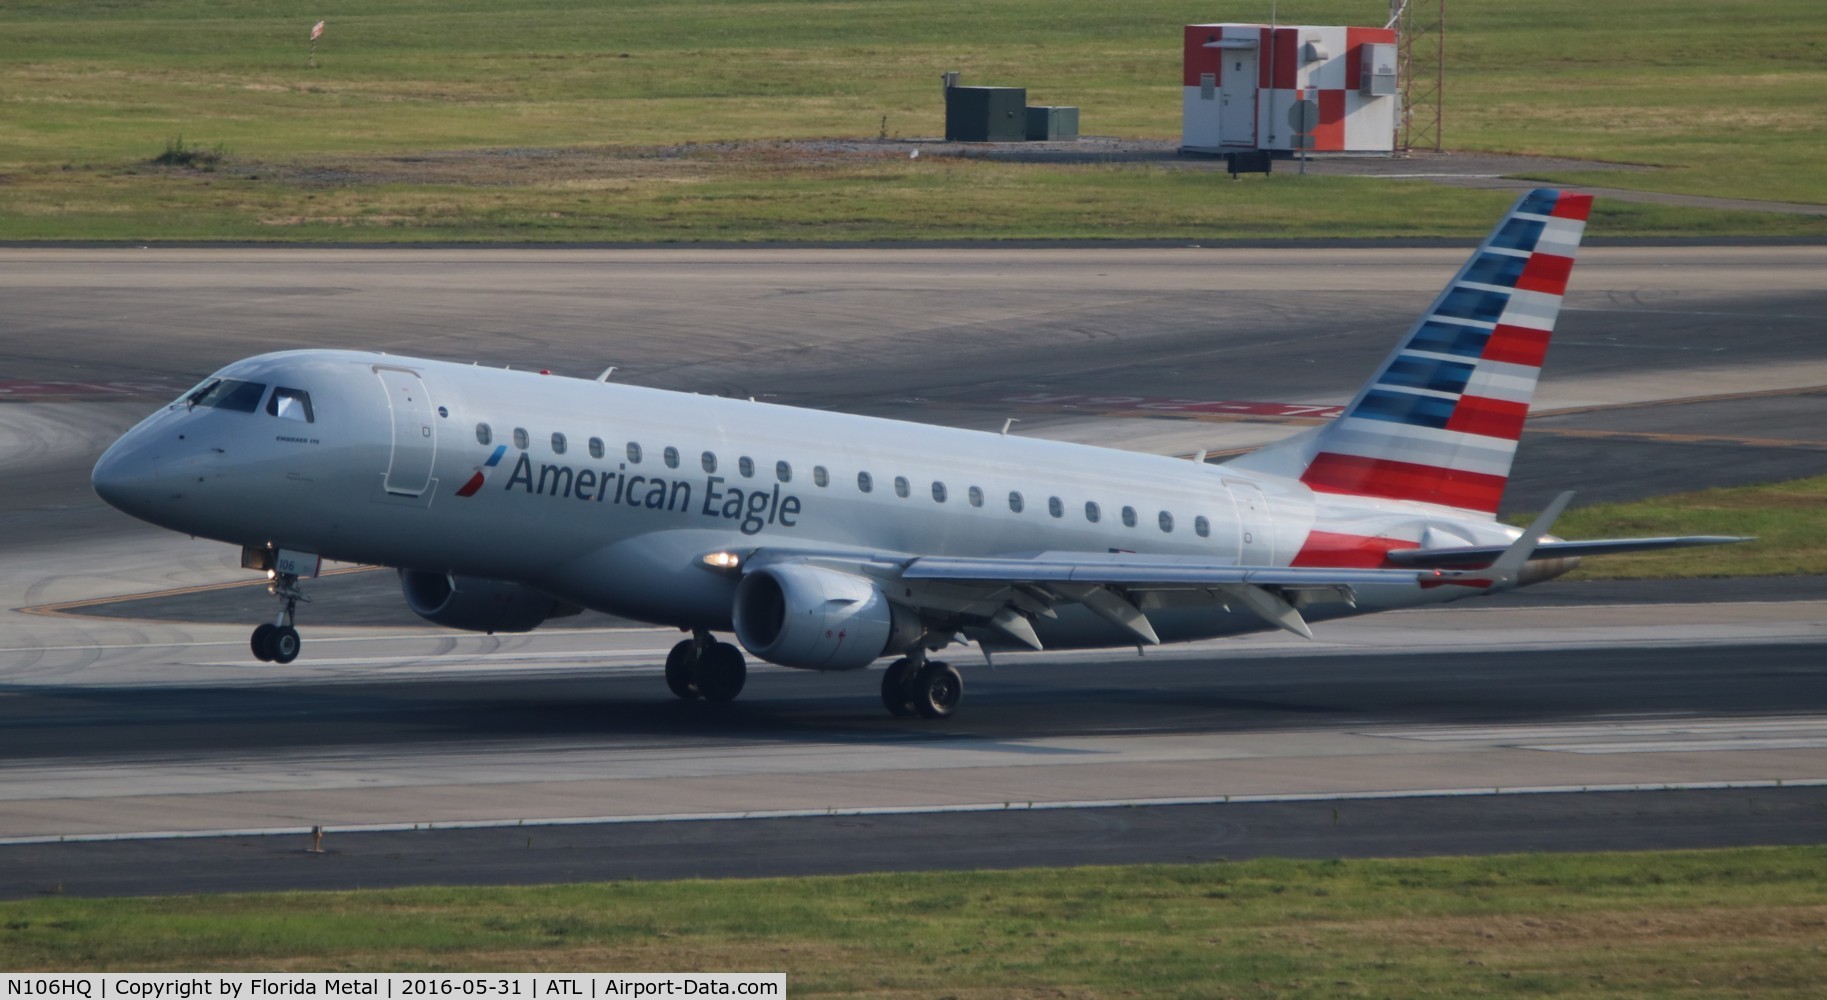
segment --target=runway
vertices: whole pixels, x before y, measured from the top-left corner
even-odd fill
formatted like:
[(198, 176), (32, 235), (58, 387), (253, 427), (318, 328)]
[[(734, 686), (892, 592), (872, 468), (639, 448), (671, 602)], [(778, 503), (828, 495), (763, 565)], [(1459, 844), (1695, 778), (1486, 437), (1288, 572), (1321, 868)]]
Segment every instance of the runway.
[[(991, 250), (974, 251), (0, 251), (0, 290), (14, 328), (0, 352), (0, 678), (0, 858), (0, 894), (204, 889), (781, 873), (1205, 857), (1818, 841), (1827, 769), (1827, 581), (1671, 585), (1547, 585), (1503, 601), (1330, 624), (1313, 643), (1272, 635), (1149, 652), (999, 657), (994, 672), (961, 648), (969, 695), (960, 716), (939, 725), (886, 718), (870, 672), (827, 677), (765, 667), (733, 706), (686, 705), (665, 696), (657, 662), (676, 635), (599, 620), (515, 638), (446, 633), (412, 621), (377, 572), (323, 581), (324, 608), (305, 610), (306, 655), (286, 668), (252, 663), (244, 642), (265, 595), (196, 588), (245, 580), (227, 547), (167, 536), (106, 509), (87, 491), (86, 470), (111, 436), (221, 363), (279, 346), (356, 346), (594, 375), (611, 362), (628, 381), (987, 428), (1017, 414), (1022, 432), (1181, 454), (1241, 448), (1303, 427), (1299, 409), (1341, 403), (1463, 256), (1460, 250)], [(1583, 255), (1506, 504), (1524, 510), (1571, 486), (1583, 501), (1819, 473), (1825, 466), (1827, 248), (1597, 248)], [(299, 868), (300, 830), (329, 827), (327, 864)], [(394, 827), (519, 823), (536, 826), (390, 834)], [(1311, 820), (1334, 808), (1365, 821), (1321, 833)], [(1714, 788), (1580, 796), (1569, 788)], [(152, 835), (155, 839), (56, 845), (26, 841)], [(1583, 835), (1521, 837), (1526, 825)], [(157, 839), (225, 831), (233, 838)]]

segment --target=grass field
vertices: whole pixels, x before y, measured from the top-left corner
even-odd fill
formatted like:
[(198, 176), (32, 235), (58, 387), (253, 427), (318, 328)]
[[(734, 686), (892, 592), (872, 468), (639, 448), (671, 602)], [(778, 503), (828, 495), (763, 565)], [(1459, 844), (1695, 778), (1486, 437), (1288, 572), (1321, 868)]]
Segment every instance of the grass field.
[[(1717, 488), (1628, 503), (1602, 504), (1568, 510), (1553, 528), (1553, 534), (1566, 538), (1653, 537), (1676, 535), (1755, 536), (1750, 543), (1591, 558), (1570, 579), (1657, 579), (1827, 574), (1827, 475), (1800, 480), (1732, 488)], [(1528, 524), (1533, 514), (1514, 517), (1513, 523)]]
[[(935, 136), (943, 131), (938, 74), (958, 68), (969, 82), (1027, 85), (1031, 102), (1080, 105), (1086, 133), (1169, 138), (1179, 134), (1179, 27), (1196, 14), (1169, 2), (825, 0), (622, 0), (404, 0), (400, 2), (17, 0), (0, 8), (0, 239), (681, 240), (1470, 235), (1481, 233), (1507, 196), (1389, 180), (1258, 178), (1234, 185), (1215, 174), (1107, 165), (1020, 165), (862, 155), (803, 155), (766, 140)], [(1661, 0), (1628, 7), (1545, 0), (1455, 7), (1451, 18), (1446, 139), (1453, 148), (1579, 156), (1662, 168), (1604, 174), (1602, 184), (1655, 190), (1827, 203), (1818, 137), (1826, 131), (1823, 10), (1815, 0)], [(1827, 233), (1824, 219), (1613, 204), (1593, 227), (1601, 235), (1700, 233), (1815, 235)], [(1283, 5), (1282, 18), (1322, 24), (1377, 21), (1383, 3), (1314, 2)], [(207, 169), (151, 163), (178, 142), (224, 155)], [(329, 25), (310, 66), (306, 31), (321, 16)], [(586, 164), (532, 153), (584, 150)], [(1223, 16), (1267, 17), (1267, 3)]]
[(110, 900), (41, 899), (0, 904), (0, 967), (8, 970), (271, 971), (561, 971), (786, 970), (792, 996), (991, 997), (1461, 997), (1498, 995), (1606, 997), (1812, 997), (1827, 978), (1827, 852), (1816, 847), (1696, 852), (1508, 856), (1457, 859), (1290, 861), (769, 880), (626, 883), (503, 889), (441, 889)]

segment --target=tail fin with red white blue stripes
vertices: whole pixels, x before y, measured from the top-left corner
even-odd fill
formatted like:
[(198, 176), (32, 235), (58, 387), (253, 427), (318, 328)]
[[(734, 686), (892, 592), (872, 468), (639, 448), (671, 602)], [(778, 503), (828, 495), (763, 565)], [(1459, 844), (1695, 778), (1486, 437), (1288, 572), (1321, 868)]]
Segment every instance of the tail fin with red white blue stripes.
[(1592, 202), (1592, 197), (1539, 188), (1521, 197), (1338, 418), (1325, 426), (1269, 446), (1230, 462), (1230, 467), (1298, 479), (1316, 492), (1428, 503), (1495, 516)]

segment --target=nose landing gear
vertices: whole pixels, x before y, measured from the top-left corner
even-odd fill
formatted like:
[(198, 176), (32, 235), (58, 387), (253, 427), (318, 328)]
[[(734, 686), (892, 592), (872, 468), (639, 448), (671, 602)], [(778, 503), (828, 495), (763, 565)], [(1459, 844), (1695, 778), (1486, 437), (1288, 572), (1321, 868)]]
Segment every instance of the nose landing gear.
[(298, 586), (298, 575), (289, 573), (280, 573), (275, 575), (268, 588), (270, 592), (284, 603), (274, 622), (261, 624), (253, 632), (250, 639), (251, 651), (256, 658), (264, 662), (290, 663), (299, 655), (301, 640), (294, 624), (296, 606), (299, 601), (309, 602)]

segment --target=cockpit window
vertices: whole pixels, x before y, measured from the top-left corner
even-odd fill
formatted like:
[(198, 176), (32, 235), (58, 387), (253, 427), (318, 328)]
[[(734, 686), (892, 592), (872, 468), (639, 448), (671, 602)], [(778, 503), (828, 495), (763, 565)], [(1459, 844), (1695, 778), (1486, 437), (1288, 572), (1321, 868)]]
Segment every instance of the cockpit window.
[(310, 423), (314, 422), (314, 414), (309, 395), (306, 391), (277, 386), (266, 404), (266, 410), (269, 414), (282, 418)]
[(187, 397), (186, 401), (191, 407), (200, 406), (219, 408), (240, 412), (252, 413), (257, 411), (266, 388), (264, 384), (231, 379), (219, 379), (207, 383)]

